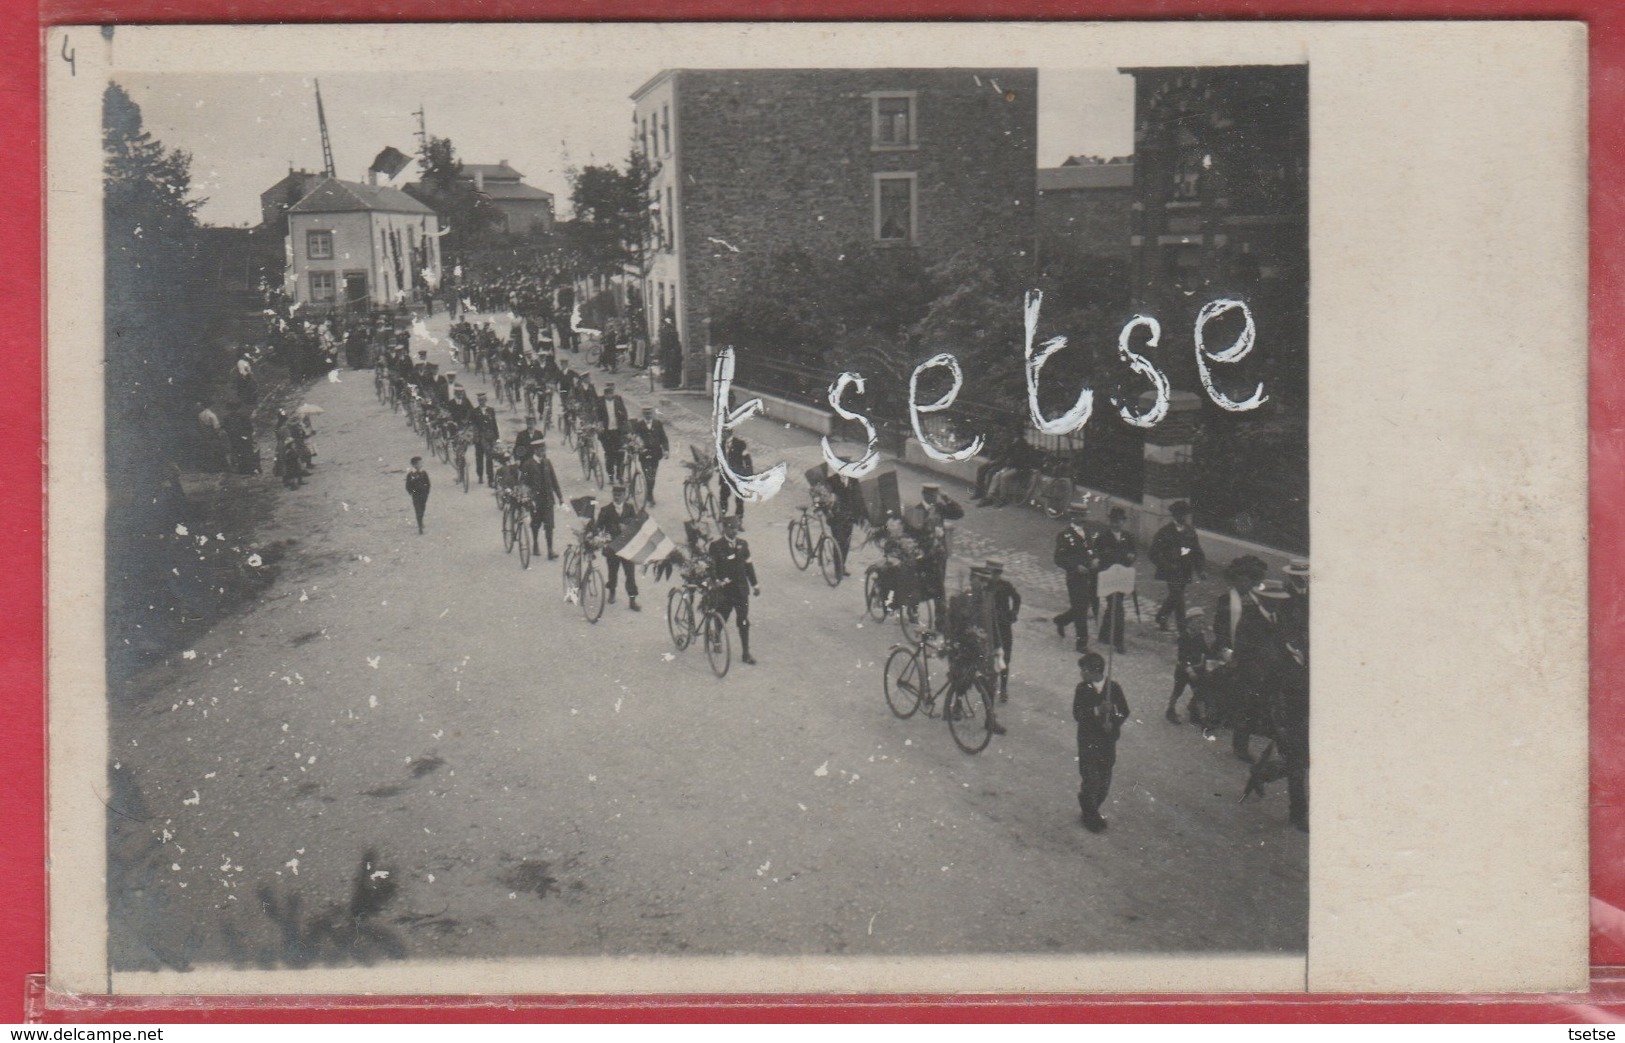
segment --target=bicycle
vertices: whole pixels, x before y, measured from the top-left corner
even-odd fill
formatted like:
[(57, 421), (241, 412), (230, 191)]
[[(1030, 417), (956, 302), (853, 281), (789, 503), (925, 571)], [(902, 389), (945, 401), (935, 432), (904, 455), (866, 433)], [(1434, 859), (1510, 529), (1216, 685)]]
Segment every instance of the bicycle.
[(583, 471), (584, 479), (595, 482), (598, 488), (602, 489), (606, 482), (604, 467), (600, 455), (595, 427), (587, 426), (581, 430), (577, 443), (577, 450)]
[(452, 462), (456, 472), (455, 483), (460, 485), (466, 495), (470, 488), (468, 451), (472, 443), (470, 436), (462, 427), (456, 429), (452, 453)]
[(576, 444), (576, 429), (578, 424), (577, 409), (575, 404), (570, 398), (565, 398), (561, 403), (561, 413), (560, 417), (561, 429), (561, 436), (567, 448), (575, 449)]
[(641, 452), (632, 444), (634, 436), (630, 436), (621, 451), (621, 460), (620, 473), (628, 491), (629, 502), (640, 507), (644, 502), (648, 487), (648, 483), (643, 466)]
[[(788, 539), (791, 559), (798, 569), (805, 571), (816, 558), (827, 585), (837, 587), (844, 575), (844, 561), (838, 545), (829, 532), (823, 506), (808, 505), (800, 507), (800, 515), (790, 520), (788, 528)], [(810, 524), (815, 518), (817, 522), (817, 537), (813, 537)]]
[(693, 474), (683, 480), (683, 495), (685, 506), (691, 518), (696, 521), (716, 516), (716, 499), (709, 482), (710, 474)]
[(899, 719), (908, 719), (924, 706), (928, 717), (936, 716), (940, 699), (941, 714), (946, 720), (954, 742), (967, 754), (977, 754), (987, 747), (992, 737), (993, 691), (987, 671), (977, 671), (967, 686), (956, 692), (951, 664), (939, 685), (933, 685), (930, 662), (933, 658), (948, 659), (951, 653), (948, 643), (934, 631), (926, 630), (917, 644), (893, 646), (883, 671), (883, 691), (889, 710)]
[(576, 542), (566, 547), (563, 554), (561, 572), (565, 598), (577, 602), (589, 623), (596, 623), (602, 615), (606, 602), (606, 593), (603, 575), (597, 567), (598, 548), (586, 529), (576, 531)]
[(388, 374), (382, 355), (374, 365), (374, 378), (375, 394), (381, 406), (387, 404), (389, 392)]
[(501, 522), (505, 553), (512, 553), (517, 545), (522, 570), (528, 568), (531, 556), (531, 545), (525, 528), (530, 506), (528, 499), (520, 488), (505, 489), (502, 499)]
[(699, 631), (699, 607), (705, 589), (697, 583), (686, 582), (681, 585), (672, 587), (668, 595), (666, 614), (668, 631), (678, 651), (685, 651)]
[(935, 600), (927, 598), (918, 598), (911, 604), (906, 601), (900, 602), (896, 591), (883, 588), (880, 575), (885, 563), (877, 561), (866, 568), (864, 586), (864, 603), (869, 615), (877, 622), (885, 622), (892, 614), (896, 615), (905, 640), (911, 644), (918, 644), (924, 634), (935, 628)]

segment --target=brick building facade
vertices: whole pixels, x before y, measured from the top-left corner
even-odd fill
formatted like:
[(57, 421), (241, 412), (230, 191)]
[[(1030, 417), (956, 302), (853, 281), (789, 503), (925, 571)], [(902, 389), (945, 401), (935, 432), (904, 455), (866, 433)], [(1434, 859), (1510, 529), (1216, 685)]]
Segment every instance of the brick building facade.
[[(1164, 332), (1157, 356), (1177, 389), (1196, 393), (1202, 404), (1188, 456), (1147, 461), (1146, 482), (1167, 497), (1190, 495), (1200, 524), (1294, 550), (1308, 549), (1308, 68), (1302, 65), (1126, 69), (1135, 79), (1135, 148), (1131, 291), (1135, 309), (1157, 316)], [(1198, 381), (1193, 350), (1193, 321), (1200, 306), (1218, 297), (1246, 300), (1256, 323), (1256, 347), (1242, 365), (1222, 367), (1224, 383), (1243, 399), (1262, 381), (1270, 400), (1255, 412), (1229, 413), (1208, 402)], [(1234, 315), (1208, 332), (1214, 352), (1230, 346), (1238, 325)]]
[(703, 352), (712, 304), (752, 265), (790, 248), (835, 255), (852, 243), (919, 252), (926, 264), (964, 249), (1031, 261), (1035, 245), (1037, 71), (1033, 69), (766, 69), (760, 70), (666, 70), (635, 92), (635, 135), (660, 168), (651, 189), (659, 231), (644, 290), (652, 323), (669, 308), (689, 353)]
[(1134, 167), (1132, 162), (1076, 163), (1037, 170), (1037, 232), (1041, 259), (1062, 250), (1086, 256), (1128, 256), (1132, 231), (1131, 208), (1134, 197)]

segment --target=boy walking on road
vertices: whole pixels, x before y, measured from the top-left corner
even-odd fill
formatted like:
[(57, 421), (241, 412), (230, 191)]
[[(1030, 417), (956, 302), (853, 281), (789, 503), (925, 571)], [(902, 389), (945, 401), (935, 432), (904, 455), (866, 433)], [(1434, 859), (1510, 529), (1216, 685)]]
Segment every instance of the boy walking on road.
[(1123, 721), (1129, 716), (1123, 691), (1115, 681), (1105, 682), (1105, 660), (1100, 654), (1089, 651), (1078, 660), (1082, 680), (1075, 688), (1073, 711), (1077, 731), (1078, 763), (1081, 780), (1078, 798), (1083, 826), (1092, 833), (1104, 832), (1108, 821), (1099, 813), (1109, 791), (1116, 753), (1115, 749)]
[(426, 471), (421, 468), (422, 456), (413, 456), (410, 461), (411, 465), (405, 480), (405, 486), (413, 505), (419, 534), (424, 534), (424, 516), (431, 485), (430, 477)]

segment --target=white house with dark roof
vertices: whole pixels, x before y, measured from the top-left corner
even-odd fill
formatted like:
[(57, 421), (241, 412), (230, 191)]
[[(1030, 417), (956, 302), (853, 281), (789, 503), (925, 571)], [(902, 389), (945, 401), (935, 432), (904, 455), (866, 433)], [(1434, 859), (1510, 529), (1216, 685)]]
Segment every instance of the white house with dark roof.
[(298, 302), (319, 310), (361, 310), (410, 302), (439, 284), (441, 270), (440, 219), (432, 209), (398, 189), (325, 178), (288, 210), (288, 235), (285, 245), (285, 290)]

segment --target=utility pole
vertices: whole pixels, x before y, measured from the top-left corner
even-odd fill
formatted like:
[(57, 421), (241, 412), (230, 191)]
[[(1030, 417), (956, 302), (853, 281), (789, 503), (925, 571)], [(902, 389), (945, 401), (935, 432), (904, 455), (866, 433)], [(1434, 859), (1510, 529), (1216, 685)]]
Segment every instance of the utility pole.
[(420, 157), (427, 157), (428, 140), (424, 107), (420, 101), (420, 108), (412, 113), (418, 120), (418, 129), (415, 133), (419, 146), (418, 152)]
[(330, 142), (328, 128), (319, 87), (319, 79), (315, 83), (315, 93), (325, 174), (330, 178), (336, 178), (336, 172)]

